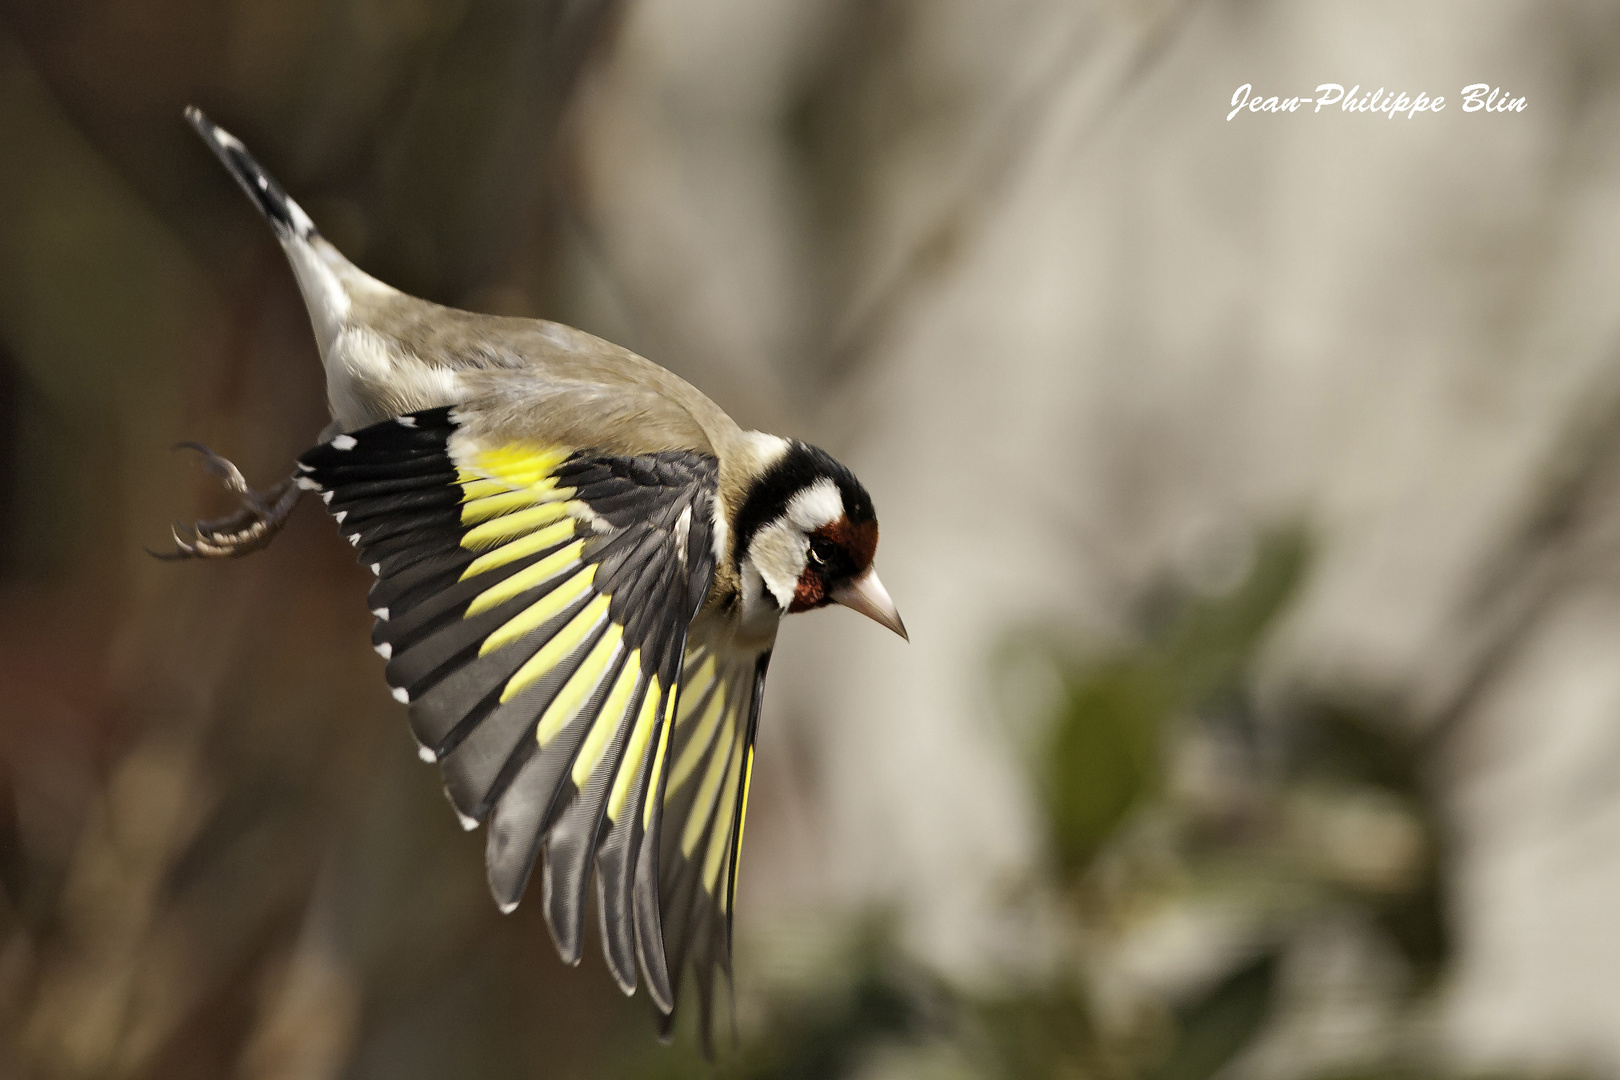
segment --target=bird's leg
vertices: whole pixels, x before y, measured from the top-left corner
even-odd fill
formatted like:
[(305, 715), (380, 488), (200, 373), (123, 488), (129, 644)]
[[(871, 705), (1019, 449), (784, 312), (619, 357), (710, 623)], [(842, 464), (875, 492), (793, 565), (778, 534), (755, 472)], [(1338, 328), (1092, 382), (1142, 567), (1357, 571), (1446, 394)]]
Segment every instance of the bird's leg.
[(263, 492), (251, 490), (240, 471), (233, 463), (202, 444), (189, 442), (179, 444), (175, 449), (190, 449), (199, 454), (206, 469), (220, 478), (224, 486), (235, 495), (242, 505), (238, 510), (225, 517), (186, 524), (176, 522), (171, 529), (175, 548), (167, 553), (149, 552), (158, 558), (168, 560), (239, 557), (266, 547), (285, 524), (303, 492), (292, 476)]

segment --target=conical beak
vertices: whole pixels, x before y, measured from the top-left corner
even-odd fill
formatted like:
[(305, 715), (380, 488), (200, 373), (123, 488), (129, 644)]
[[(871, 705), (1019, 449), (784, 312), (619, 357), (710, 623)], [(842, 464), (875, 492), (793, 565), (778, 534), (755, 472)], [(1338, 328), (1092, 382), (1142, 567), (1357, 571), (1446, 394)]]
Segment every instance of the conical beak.
[(874, 570), (869, 569), (866, 573), (831, 592), (831, 598), (838, 603), (867, 616), (900, 636), (909, 642), (909, 636), (893, 602)]

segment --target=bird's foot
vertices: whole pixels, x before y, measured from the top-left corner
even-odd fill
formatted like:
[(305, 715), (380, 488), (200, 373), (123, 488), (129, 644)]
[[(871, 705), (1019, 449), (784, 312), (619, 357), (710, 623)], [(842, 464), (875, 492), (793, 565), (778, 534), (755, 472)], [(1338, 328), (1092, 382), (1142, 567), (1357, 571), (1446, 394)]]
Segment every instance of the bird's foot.
[(199, 443), (179, 443), (174, 449), (189, 449), (199, 454), (206, 469), (220, 478), (224, 486), (235, 495), (242, 506), (226, 517), (185, 524), (176, 521), (171, 530), (175, 548), (167, 552), (148, 552), (157, 558), (167, 560), (239, 557), (266, 547), (285, 524), (304, 490), (290, 477), (262, 493), (251, 489), (240, 471), (232, 462)]

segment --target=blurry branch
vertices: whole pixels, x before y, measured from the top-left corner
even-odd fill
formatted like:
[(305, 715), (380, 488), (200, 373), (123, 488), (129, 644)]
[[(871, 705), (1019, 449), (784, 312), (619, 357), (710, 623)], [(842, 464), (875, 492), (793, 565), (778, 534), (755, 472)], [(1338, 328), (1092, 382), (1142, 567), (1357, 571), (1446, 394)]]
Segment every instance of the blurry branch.
[[(564, 202), (586, 261), (624, 302), (634, 336), (651, 332), (641, 347), (708, 389), (750, 424), (770, 429), (803, 421), (772, 365), (758, 363), (758, 325), (728, 309), (728, 284), (706, 264), (727, 255), (697, 231), (701, 222), (681, 210), (684, 166), (679, 145), (646, 104), (646, 74), (621, 61), (592, 84), (579, 145), (585, 152), (580, 174)], [(867, 363), (897, 322), (967, 253), (1044, 149), (1087, 137), (1147, 75), (1197, 7), (1197, 0), (1184, 0), (1171, 6), (1143, 5), (1127, 14), (1140, 20), (1135, 27), (1115, 28), (1111, 13), (1090, 5), (1057, 11), (1058, 27), (1024, 44), (1030, 76), (1008, 92), (1009, 102), (971, 132), (946, 204), (904, 245), (904, 250), (875, 286), (852, 300), (829, 296), (835, 317), (813, 320), (804, 337), (805, 367), (830, 382), (839, 382)], [(897, 49), (883, 37), (882, 14), (864, 11), (824, 64), (808, 98), (850, 94), (850, 81), (897, 61)], [(867, 168), (887, 147), (839, 143), (826, 151), (840, 168)], [(830, 123), (843, 137), (866, 121), (870, 100), (845, 101)], [(799, 139), (803, 113), (790, 109), (772, 138)], [(853, 72), (838, 66), (854, 52)]]
[[(106, 544), (92, 559), (50, 535), (68, 572), (98, 585), (91, 605), (69, 606), (74, 579), (41, 581), (41, 608), (70, 626), (42, 669), (0, 684), (0, 789), (21, 824), (0, 823), (6, 896), (0, 903), (0, 1075), (47, 1079), (335, 1077), (352, 1066), (376, 1028), (428, 995), (478, 978), (491, 953), (453, 935), (466, 912), (488, 924), (491, 905), (476, 872), (453, 876), (465, 892), (440, 892), (431, 850), (402, 890), (375, 887), (382, 870), (352, 854), (427, 849), (423, 828), (394, 814), (360, 820), (383, 771), (371, 734), (384, 719), (401, 752), (407, 739), (364, 657), (362, 586), (324, 523), (304, 517), (267, 553), (231, 567), (156, 567), (132, 539), (162, 525), (176, 498), (165, 448), (191, 425), (278, 456), (316, 431), (308, 410), (323, 410), (307, 321), (273, 239), (183, 128), (179, 95), (212, 90), (244, 137), (277, 130), (261, 151), (273, 166), (304, 133), (262, 115), (307, 91), (333, 110), (331, 149), (370, 164), (392, 129), (414, 184), (403, 206), (375, 199), (375, 231), (424, 232), (450, 215), (415, 211), (441, 201), (470, 227), (441, 229), (421, 276), (456, 294), (550, 254), (541, 244), (521, 251), (523, 212), (539, 217), (553, 193), (543, 176), (557, 117), (623, 0), (488, 5), (429, 19), (457, 48), (414, 25), (435, 5), (333, 5), (330, 24), (311, 23), (309, 6), (253, 1), (204, 14), (172, 2), (116, 10), (75, 5), (35, 22), (26, 57), (0, 33), (0, 125), (24, 148), (0, 169), (0, 239), (10, 270), (0, 283), (9, 374), (23, 393), (72, 403), (75, 427), (58, 426), (55, 411), (0, 408), (7, 484), (41, 461), (67, 471), (71, 484), (37, 469), (9, 524), (32, 529), (82, 507), (85, 527), (59, 532)], [(592, 1035), (546, 1014), (544, 975), (486, 999), (526, 1020), (508, 1025), (498, 1007), (452, 1017), (432, 1032), (436, 1045), (512, 1059), (539, 1027), (555, 1060), (596, 1051)], [(193, 185), (174, 183), (179, 159), (193, 161), (237, 226), (205, 229)], [(226, 23), (254, 49), (280, 55), (218, 88)], [(230, 274), (201, 273), (177, 227), (237, 245)], [(330, 64), (376, 94), (331, 92), (335, 75), (296, 53), (326, 45)], [(38, 637), (47, 628), (7, 592), (6, 633)], [(452, 955), (441, 971), (359, 966), (362, 959)], [(132, 84), (102, 98), (76, 80), (87, 70), (130, 75)], [(316, 865), (342, 841), (354, 879), (334, 884)], [(157, 220), (137, 190), (144, 178), (183, 225)], [(426, 773), (411, 776), (436, 821), (449, 815)], [(108, 762), (75, 741), (75, 724), (105, 738)], [(115, 668), (104, 710), (80, 703)], [(45, 767), (58, 758), (83, 768), (82, 787)], [(534, 939), (520, 953), (542, 964), (550, 949)], [(389, 93), (398, 84), (432, 82), (416, 97)], [(297, 192), (322, 217), (320, 191)], [(478, 852), (440, 820), (474, 864)], [(189, 33), (165, 38), (165, 18)]]
[[(59, 926), (23, 1029), (22, 1040), (31, 1058), (46, 1067), (50, 1075), (120, 1077), (142, 1072), (174, 1020), (141, 1000), (141, 984), (151, 969), (154, 932), (161, 922), (167, 874), (205, 822), (211, 808), (197, 751), (201, 732), (193, 727), (146, 739), (119, 764), (78, 843), (58, 910)], [(202, 987), (172, 987), (179, 996)]]
[(587, 63), (629, 7), (628, 0), (571, 0), (559, 6), (557, 21), (553, 34), (557, 42), (556, 52), (562, 59), (562, 65), (555, 75), (558, 85), (568, 91), (575, 87)]
[(559, 217), (575, 244), (580, 292), (603, 285), (620, 327), (585, 327), (626, 339), (620, 343), (648, 354), (705, 390), (748, 426), (780, 431), (787, 423), (786, 398), (769, 365), (760, 363), (761, 342), (755, 340), (715, 265), (720, 255), (700, 219), (687, 211), (681, 141), (660, 112), (646, 109), (648, 60), (632, 48), (620, 48), (615, 63), (602, 65), (567, 120), (572, 158), (560, 179)]
[(239, 1080), (338, 1080), (353, 1055), (364, 1004), (363, 986), (338, 941), (339, 877), (334, 871), (331, 855), (312, 889), (297, 942), (290, 950), (276, 986), (265, 993), (254, 1025), (246, 1036), (236, 1075)]
[(542, 285), (556, 258), (550, 228), (564, 148), (559, 137), (582, 76), (625, 10), (625, 0), (552, 0), (548, 3), (505, 0), (497, 4), (473, 5), (440, 49), (432, 72), (416, 81), (415, 91), (380, 157), (397, 166), (385, 171), (379, 222), (388, 254), (385, 276), (407, 291), (473, 307), (488, 307), (488, 291), (520, 281)]
[(1478, 585), (1457, 616), (1467, 651), (1450, 686), (1422, 709), (1424, 754), (1430, 757), (1443, 753), (1460, 727), (1510, 669), (1512, 660), (1528, 642), (1544, 617), (1581, 577), (1620, 558), (1620, 390), (1613, 390), (1602, 406), (1569, 424), (1573, 434), (1560, 446), (1520, 528), (1505, 542), (1480, 575)]
[(1143, 16), (1145, 24), (1129, 43), (1117, 43), (1093, 6), (1093, 17), (1070, 30), (1053, 60), (1009, 106), (1000, 121), (988, 125), (987, 145), (975, 154), (957, 191), (935, 218), (913, 238), (895, 268), (848, 316), (832, 339), (822, 366), (829, 380), (836, 382), (859, 370), (911, 307), (945, 279), (948, 270), (963, 259), (1041, 147), (1041, 139), (1073, 105), (1070, 96), (1078, 84), (1086, 93), (1081, 120), (1074, 124), (1071, 139), (1078, 144), (1088, 138), (1149, 73), (1200, 4), (1200, 0), (1175, 0), (1165, 11)]

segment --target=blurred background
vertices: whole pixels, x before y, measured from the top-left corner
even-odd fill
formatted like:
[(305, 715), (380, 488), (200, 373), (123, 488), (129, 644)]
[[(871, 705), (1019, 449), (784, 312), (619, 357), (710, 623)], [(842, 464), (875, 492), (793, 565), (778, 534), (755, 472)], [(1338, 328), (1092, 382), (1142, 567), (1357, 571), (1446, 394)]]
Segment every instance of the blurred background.
[[(1617, 1076), (1620, 1060), (1620, 6), (1595, 0), (1337, 4), (1255, 0), (3, 0), (0, 10), (0, 1077), (23, 1080), (751, 1077), (1345, 1080)], [(264, 553), (222, 564), (161, 564), (168, 523), (231, 509), (216, 483), (171, 445), (200, 439), (271, 485), (325, 424), (322, 381), (307, 320), (272, 234), (180, 118), (189, 102), (237, 133), (359, 265), (414, 294), (477, 310), (560, 319), (637, 349), (700, 386), (743, 423), (824, 444), (862, 476), (883, 516), (882, 573), (913, 631), (910, 646), (839, 610), (787, 621), (769, 687), (738, 905), (736, 1047), (706, 1066), (687, 1027), (659, 1047), (647, 999), (618, 995), (593, 944), (578, 971), (559, 964), (536, 904), (500, 917), (484, 888), (481, 837), (461, 834), (369, 651), (364, 573), (314, 504)], [(1447, 96), (1441, 115), (1226, 115), (1237, 86), (1289, 97), (1326, 82)], [(1463, 114), (1458, 91), (1479, 80), (1528, 98), (1522, 114)]]

